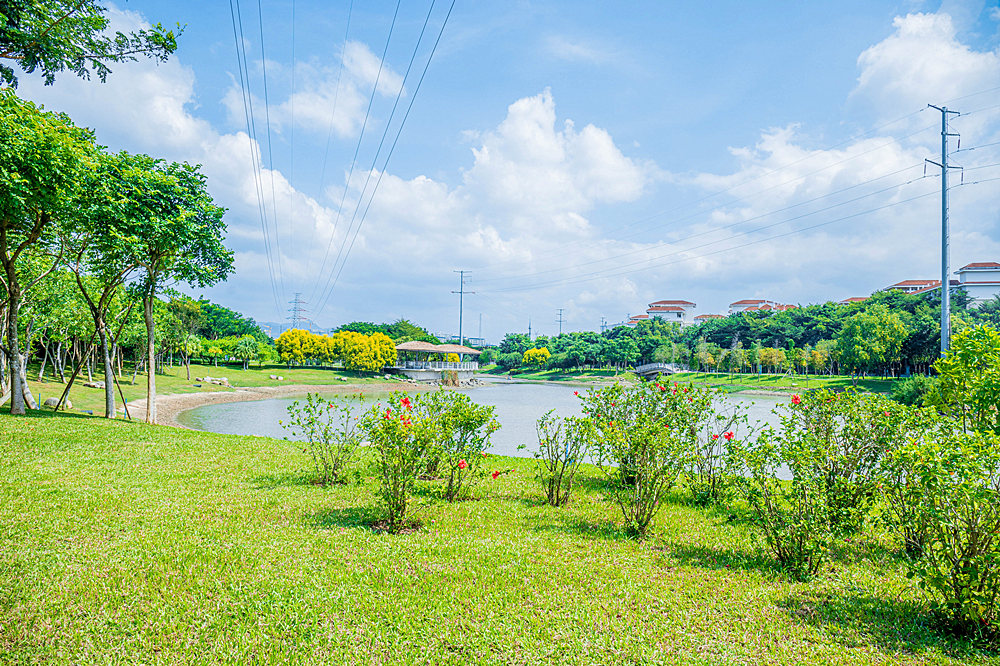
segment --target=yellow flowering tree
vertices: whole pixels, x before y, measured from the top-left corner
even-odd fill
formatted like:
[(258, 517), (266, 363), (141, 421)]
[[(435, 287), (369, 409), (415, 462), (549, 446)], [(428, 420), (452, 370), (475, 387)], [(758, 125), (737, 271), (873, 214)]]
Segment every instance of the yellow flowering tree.
[(549, 351), (546, 347), (541, 348), (530, 349), (524, 352), (522, 359), (522, 365), (530, 367), (544, 367), (549, 360), (551, 355)]

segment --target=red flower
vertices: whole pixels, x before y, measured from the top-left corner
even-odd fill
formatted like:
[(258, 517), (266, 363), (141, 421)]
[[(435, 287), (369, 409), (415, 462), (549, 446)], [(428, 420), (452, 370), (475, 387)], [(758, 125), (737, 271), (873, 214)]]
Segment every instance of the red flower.
[(799, 395), (795, 394), (797, 395), (793, 395), (791, 400), (792, 404), (797, 405), (801, 404), (801, 399)]
[(719, 436), (716, 434), (714, 434), (711, 436), (712, 440), (717, 440)]
[(388, 420), (392, 418), (391, 415), (391, 409), (386, 408), (385, 414), (384, 418)]
[(466, 469), (468, 466), (467, 462), (463, 459), (461, 459), (458, 463), (459, 470), (460, 469)]
[(889, 417), (890, 415), (891, 414), (887, 411), (885, 411), (884, 414), (886, 417)]
[(499, 477), (501, 473), (499, 470), (494, 470), (491, 475), (494, 480), (495, 480)]
[(578, 391), (574, 391), (574, 395), (577, 396), (579, 396), (579, 392)]
[(617, 404), (615, 402), (611, 402), (611, 406), (613, 407)]
[(734, 433), (731, 431), (729, 431), (724, 434), (724, 438), (728, 441), (730, 441), (734, 438)]
[(407, 410), (411, 410), (412, 408), (412, 404), (409, 398), (408, 397), (404, 397), (401, 401), (401, 405), (407, 409)]
[(484, 457), (485, 457), (489, 454), (488, 453), (484, 451), (480, 454)]

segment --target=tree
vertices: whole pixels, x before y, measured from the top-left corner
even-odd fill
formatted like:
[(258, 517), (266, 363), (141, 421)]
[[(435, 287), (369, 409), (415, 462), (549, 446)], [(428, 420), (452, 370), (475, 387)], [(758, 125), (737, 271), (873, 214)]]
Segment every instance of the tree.
[(955, 336), (948, 354), (933, 364), (939, 378), (937, 392), (930, 400), (962, 421), (963, 430), (1000, 433), (1000, 333), (988, 326), (977, 326), (963, 331)]
[[(56, 73), (68, 70), (80, 77), (89, 79), (92, 71), (103, 82), (111, 71), (108, 64), (135, 61), (142, 56), (164, 61), (177, 49), (176, 37), (183, 31), (178, 25), (176, 32), (164, 28), (160, 23), (129, 33), (117, 32), (111, 37), (106, 31), (109, 24), (107, 9), (96, 0), (0, 0), (0, 60), (14, 61), (25, 73), (41, 72), (47, 86), (54, 82)], [(12, 66), (0, 62), (0, 82), (15, 88), (18, 81)]]
[(250, 361), (258, 357), (259, 343), (253, 336), (248, 335), (239, 339), (233, 350), (233, 355), (243, 363), (243, 369), (247, 371)]
[(884, 367), (898, 361), (904, 340), (908, 336), (908, 331), (899, 314), (891, 311), (883, 304), (877, 304), (846, 319), (837, 341), (841, 365), (856, 372), (877, 365)]
[[(0, 90), (0, 267), (3, 271), (2, 286), (5, 292), (6, 320), (5, 342), (0, 348), (7, 359), (10, 378), (11, 414), (24, 415), (26, 386), (21, 348), (18, 338), (18, 316), (25, 294), (54, 268), (62, 253), (56, 227), (66, 221), (76, 202), (82, 175), (95, 151), (91, 133), (74, 126), (67, 116), (44, 111), (30, 102), (20, 100), (9, 90)], [(29, 276), (24, 275), (25, 263), (32, 254), (37, 257), (51, 255), (47, 267)]]
[(542, 347), (543, 348), (530, 349), (524, 352), (522, 360), (523, 365), (527, 366), (540, 368), (545, 366), (551, 355), (549, 351), (546, 347)]
[[(170, 163), (144, 155), (132, 155), (123, 151), (114, 157), (113, 187), (123, 216), (129, 221), (118, 230), (123, 251), (145, 270), (142, 298), (147, 337), (147, 399), (146, 422), (156, 423), (155, 334), (154, 302), (158, 291), (169, 282), (183, 282), (192, 286), (205, 287), (224, 280), (233, 268), (233, 254), (223, 244), (225, 230), (224, 209), (215, 205), (207, 190), (206, 179), (195, 167), (185, 163)], [(187, 332), (193, 335), (197, 329), (188, 327)], [(202, 313), (201, 302), (193, 302)], [(205, 315), (201, 314), (199, 325), (204, 323)], [(190, 365), (188, 361), (187, 372), (190, 381)]]
[(182, 354), (182, 358), (187, 371), (187, 378), (190, 382), (190, 359), (194, 352), (191, 346), (193, 340), (197, 340), (197, 334), (200, 330), (204, 322), (204, 316), (199, 302), (187, 297), (180, 297), (172, 299), (167, 306), (173, 316), (173, 323), (177, 330), (174, 338), (179, 341), (178, 349)]

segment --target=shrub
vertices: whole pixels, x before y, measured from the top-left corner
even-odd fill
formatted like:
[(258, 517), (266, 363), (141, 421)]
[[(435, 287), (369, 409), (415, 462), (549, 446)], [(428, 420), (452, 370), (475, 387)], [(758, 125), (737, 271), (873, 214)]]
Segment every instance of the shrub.
[(621, 509), (629, 529), (639, 535), (645, 534), (666, 493), (676, 481), (686, 464), (686, 433), (690, 427), (692, 397), (683, 392), (661, 391), (657, 386), (647, 382), (628, 384), (617, 383), (602, 389), (593, 389), (583, 396), (584, 411), (590, 419), (591, 452), (601, 470), (616, 481), (612, 486), (611, 492)]
[[(690, 426), (685, 433), (689, 455), (687, 482), (695, 504), (704, 506), (719, 501), (726, 492), (728, 475), (725, 468), (726, 455), (729, 447), (740, 438), (747, 436), (748, 425), (745, 407), (725, 403), (722, 390), (708, 388), (692, 389), (688, 393), (689, 400), (688, 405)], [(661, 390), (678, 390), (678, 386), (670, 387), (660, 384)]]
[(325, 485), (342, 482), (342, 472), (352, 459), (360, 442), (357, 414), (363, 401), (360, 395), (345, 399), (336, 403), (325, 400), (319, 395), (310, 393), (302, 403), (296, 399), (288, 408), (289, 422), (280, 424), (295, 436), (302, 435), (305, 440), (305, 451), (312, 456), (320, 484)]
[(894, 385), (891, 396), (893, 400), (907, 406), (921, 406), (925, 404), (925, 401), (934, 390), (937, 382), (934, 378), (922, 375), (916, 375), (898, 382)]
[(898, 425), (898, 444), (885, 455), (880, 464), (879, 478), (883, 501), (882, 519), (885, 524), (898, 532), (902, 540), (905, 553), (913, 559), (922, 555), (930, 527), (930, 516), (923, 510), (924, 488), (916, 470), (918, 443), (925, 443), (949, 434), (954, 428), (953, 423), (940, 417), (936, 410), (916, 408), (904, 411), (904, 416)]
[[(796, 578), (805, 579), (818, 572), (827, 554), (832, 538), (824, 480), (820, 471), (820, 454), (798, 438), (786, 436), (790, 424), (787, 416), (783, 416), (783, 426), (780, 432), (768, 427), (755, 439), (731, 444), (728, 457), (731, 468), (735, 473), (735, 486), (749, 507), (754, 523), (763, 533), (767, 546), (782, 567)], [(779, 478), (783, 471), (791, 475), (790, 481)]]
[(797, 440), (798, 447), (816, 450), (817, 473), (822, 481), (832, 527), (839, 532), (856, 532), (863, 525), (877, 492), (879, 466), (885, 454), (900, 445), (901, 425), (907, 411), (898, 404), (882, 396), (849, 391), (837, 394), (824, 390), (811, 392), (793, 401), (783, 418), (783, 438)]
[(539, 443), (537, 449), (532, 452), (537, 462), (536, 473), (545, 491), (548, 504), (555, 507), (563, 506), (568, 503), (574, 478), (587, 453), (592, 424), (585, 419), (575, 418), (558, 418), (552, 409), (535, 422)]
[(995, 639), (997, 634), (998, 602), (1000, 595), (1000, 445), (985, 435), (956, 433), (911, 445), (900, 452), (907, 457), (921, 491), (920, 511), (929, 524), (922, 558), (910, 562), (910, 571), (946, 620), (956, 628)]
[(406, 526), (406, 512), (412, 490), (418, 474), (425, 464), (425, 458), (434, 441), (435, 430), (433, 419), (427, 417), (426, 409), (417, 398), (411, 398), (400, 392), (394, 392), (385, 405), (374, 405), (361, 422), (362, 429), (374, 448), (380, 483), (379, 494), (385, 513), (385, 523), (388, 531), (397, 532)]
[(445, 478), (444, 496), (449, 502), (467, 497), (474, 481), (485, 474), (481, 465), (492, 434), (500, 427), (494, 416), (495, 408), (476, 404), (465, 394), (442, 389), (434, 393), (422, 397), (433, 432), (433, 444), (428, 453), (429, 466)]
[(1000, 434), (1000, 333), (987, 326), (977, 326), (963, 331), (955, 336), (948, 354), (933, 364), (939, 375), (938, 389), (932, 396), (934, 404), (961, 421), (965, 431), (988, 431)]

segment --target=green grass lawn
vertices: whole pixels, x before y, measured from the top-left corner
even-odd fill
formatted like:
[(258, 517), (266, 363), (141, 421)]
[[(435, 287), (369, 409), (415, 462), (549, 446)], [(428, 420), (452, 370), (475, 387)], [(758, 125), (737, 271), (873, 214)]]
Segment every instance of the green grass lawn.
[(514, 472), (479, 484), (480, 499), (449, 505), (422, 491), (419, 532), (396, 536), (376, 533), (366, 526), (376, 518), (373, 478), (362, 465), (353, 484), (327, 489), (309, 484), (305, 456), (287, 441), (217, 435), (68, 415), (38, 414), (25, 418), (0, 417), (0, 663), (138, 663), (729, 664), (929, 664), (1000, 663), (967, 642), (936, 631), (915, 586), (904, 577), (902, 559), (873, 534), (837, 553), (831, 567), (811, 583), (792, 582), (772, 565), (755, 533), (726, 514), (670, 501), (655, 522), (653, 537), (638, 542), (623, 533), (617, 508), (604, 500), (599, 472), (587, 469), (575, 499), (564, 510), (544, 507), (528, 461), (496, 458), (489, 465)]
[(867, 378), (855, 380), (848, 376), (831, 376), (764, 374), (760, 375), (729, 373), (682, 372), (670, 376), (670, 381), (688, 382), (719, 387), (735, 391), (760, 390), (793, 392), (819, 388), (842, 389), (854, 387), (867, 392), (889, 393), (894, 385), (899, 380)]
[[(386, 383), (382, 376), (337, 369), (324, 369), (305, 367), (288, 368), (282, 365), (266, 365), (262, 368), (252, 367), (245, 372), (240, 366), (208, 366), (191, 364), (191, 381), (187, 380), (186, 370), (183, 366), (168, 367), (156, 377), (158, 395), (183, 393), (221, 391), (232, 390), (221, 386), (196, 381), (195, 377), (226, 377), (232, 385), (244, 387), (274, 386), (293, 384), (320, 385), (341, 383), (340, 377), (348, 378), (351, 383)], [(103, 414), (104, 404), (104, 389), (83, 387), (87, 378), (85, 370), (77, 378), (69, 395), (75, 411), (93, 410), (95, 414)], [(46, 398), (60, 396), (65, 386), (47, 370), (46, 381), (37, 382), (38, 370), (37, 365), (29, 370), (29, 385), (36, 398), (41, 395), (40, 403)], [(128, 402), (146, 398), (146, 379), (144, 373), (137, 374), (133, 386), (131, 373), (126, 373), (119, 380), (125, 398)], [(272, 373), (285, 378), (280, 382), (269, 378)], [(121, 408), (121, 400), (116, 388), (116, 404)], [(103, 381), (103, 373), (96, 373), (94, 379)], [(200, 388), (194, 384), (203, 384)]]
[[(536, 370), (527, 371), (519, 369), (513, 376), (516, 380), (530, 380), (576, 382), (593, 382), (598, 381), (603, 382), (612, 381), (617, 378), (627, 382), (635, 378), (630, 373), (612, 369), (566, 370), (562, 369)], [(507, 375), (507, 372), (498, 366), (491, 366), (483, 369), (490, 374), (501, 375)]]

